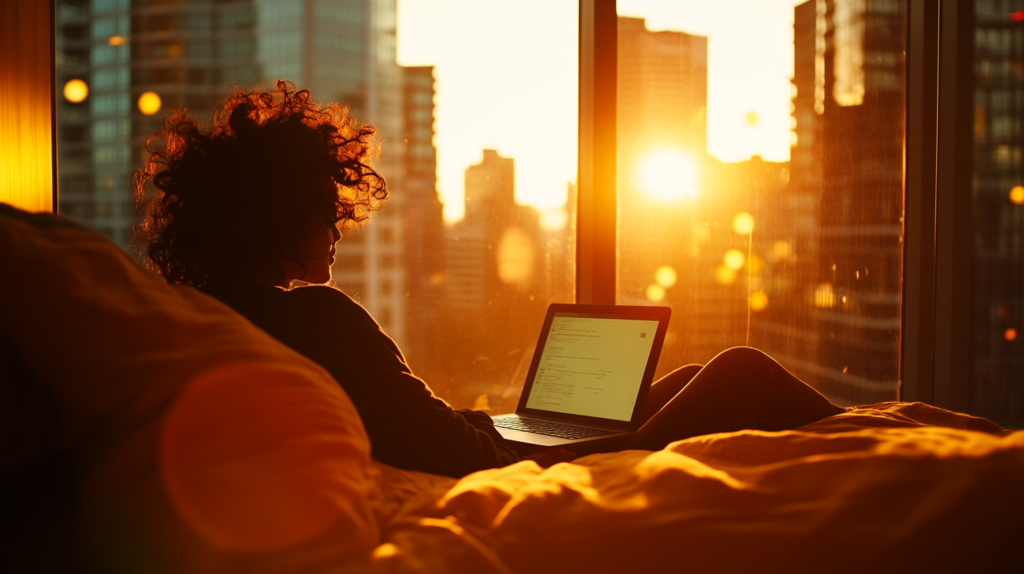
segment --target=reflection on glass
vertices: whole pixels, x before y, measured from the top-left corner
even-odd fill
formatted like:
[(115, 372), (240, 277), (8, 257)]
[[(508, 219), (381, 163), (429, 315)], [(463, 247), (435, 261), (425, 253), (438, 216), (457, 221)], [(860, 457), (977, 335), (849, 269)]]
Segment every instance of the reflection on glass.
[(1021, 131), (1024, 118), (1024, 3), (1019, 0), (997, 2), (978, 0), (975, 4), (975, 82), (973, 192), (974, 216), (973, 298), (972, 313), (974, 353), (972, 413), (989, 418), (1007, 428), (1024, 428), (1024, 342), (1019, 334), (1024, 327), (1024, 164), (1020, 155), (1024, 138)]
[[(903, 107), (904, 2), (893, 0), (735, 0), (720, 4), (619, 0), (620, 304), (669, 304), (674, 314), (659, 368), (660, 374), (687, 363), (704, 363), (729, 346), (748, 345), (760, 347), (838, 403), (853, 405), (897, 398), (900, 301)], [(650, 161), (665, 149), (686, 150), (696, 177), (681, 169), (662, 177), (675, 185), (651, 186)], [(677, 276), (669, 287), (655, 280), (662, 268), (671, 268)], [(694, 181), (694, 193), (677, 192)], [(652, 194), (651, 188), (676, 192)]]

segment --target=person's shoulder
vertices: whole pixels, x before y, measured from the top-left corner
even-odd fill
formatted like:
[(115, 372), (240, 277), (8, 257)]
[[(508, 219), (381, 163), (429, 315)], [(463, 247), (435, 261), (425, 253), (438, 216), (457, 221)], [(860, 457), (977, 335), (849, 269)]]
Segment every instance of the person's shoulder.
[(341, 290), (329, 285), (305, 285), (307, 286), (296, 287), (283, 292), (292, 304), (307, 307), (313, 311), (328, 316), (340, 314), (372, 320), (368, 312), (357, 302)]

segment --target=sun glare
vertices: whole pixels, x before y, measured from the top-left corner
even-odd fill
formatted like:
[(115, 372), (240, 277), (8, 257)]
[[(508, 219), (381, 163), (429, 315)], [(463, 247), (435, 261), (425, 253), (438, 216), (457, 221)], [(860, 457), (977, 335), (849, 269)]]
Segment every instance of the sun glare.
[(674, 201), (689, 197), (695, 197), (697, 193), (695, 166), (689, 157), (680, 151), (670, 150), (664, 150), (651, 154), (640, 169), (640, 182), (641, 188), (647, 195), (653, 199), (665, 201)]

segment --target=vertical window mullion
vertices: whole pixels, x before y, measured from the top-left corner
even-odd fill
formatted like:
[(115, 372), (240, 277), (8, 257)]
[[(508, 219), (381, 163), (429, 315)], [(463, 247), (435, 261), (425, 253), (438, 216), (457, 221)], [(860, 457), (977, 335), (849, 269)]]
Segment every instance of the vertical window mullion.
[(972, 177), (974, 84), (973, 79), (973, 23), (974, 1), (942, 0), (940, 9), (938, 101), (938, 130), (936, 186), (935, 245), (935, 324), (933, 405), (959, 411), (969, 411), (973, 352), (971, 333), (971, 309), (973, 226)]
[(905, 163), (903, 235), (904, 239), (903, 280), (900, 363), (900, 400), (933, 403), (935, 308), (935, 219), (937, 106), (939, 42), (939, 4), (931, 0), (909, 0), (907, 22)]
[(579, 61), (579, 139), (576, 268), (576, 302), (588, 304), (614, 304), (616, 300), (617, 217), (617, 9), (615, 0), (580, 0)]

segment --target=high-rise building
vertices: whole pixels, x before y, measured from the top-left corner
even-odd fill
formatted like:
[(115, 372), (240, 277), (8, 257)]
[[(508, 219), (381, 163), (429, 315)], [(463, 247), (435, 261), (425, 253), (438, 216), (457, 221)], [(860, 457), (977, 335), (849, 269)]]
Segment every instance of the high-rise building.
[[(90, 96), (80, 103), (61, 102), (58, 112), (62, 212), (105, 233), (133, 253), (131, 228), (138, 220), (131, 186), (132, 176), (145, 160), (145, 138), (156, 130), (163, 116), (158, 110), (185, 107), (196, 117), (208, 120), (215, 103), (225, 98), (235, 86), (269, 87), (277, 79), (291, 80), (300, 88), (309, 88), (316, 101), (336, 101), (349, 105), (353, 116), (378, 128), (385, 146), (376, 167), (396, 190), (401, 187), (403, 165), (401, 93), (395, 50), (395, 0), (325, 0), (299, 2), (288, 0), (161, 1), (153, 0), (58, 0), (58, 81), (80, 78), (90, 86)], [(385, 208), (374, 216), (375, 221), (339, 244), (334, 274), (339, 285), (369, 308), (392, 336), (402, 340), (405, 332), (403, 253), (401, 209), (402, 195), (396, 192)], [(154, 109), (143, 110), (139, 100), (145, 93), (151, 103), (159, 99)]]
[(975, 3), (975, 67), (973, 186), (973, 224), (974, 234), (972, 308), (973, 354), (972, 413), (989, 418), (1007, 428), (1024, 428), (1024, 186), (1024, 127), (1024, 68), (1021, 63), (1024, 56), (1024, 2), (979, 2)]
[(515, 203), (514, 159), (500, 156), (496, 150), (484, 149), (481, 163), (467, 167), (465, 178), (465, 217), (446, 230), (444, 287), (445, 293), (445, 320), (436, 331), (436, 336), (444, 336), (447, 349), (460, 349), (461, 372), (472, 379), (453, 382), (453, 386), (446, 386), (444, 377), (430, 379), (436, 391), (462, 405), (476, 395), (510, 397), (506, 391), (514, 387), (513, 378), (519, 373), (527, 342), (535, 341), (536, 331), (547, 304), (547, 281), (545, 274), (544, 242), (537, 209)]
[(793, 292), (782, 305), (756, 322), (757, 343), (837, 402), (864, 403), (895, 399), (898, 386), (902, 251), (903, 71), (905, 2), (894, 1), (811, 0), (794, 8), (795, 59), (793, 108), (795, 132), (789, 185), (782, 200), (782, 211), (767, 219), (769, 234), (796, 257), (787, 264), (786, 280), (803, 293)]
[(444, 319), (444, 233), (443, 206), (438, 196), (436, 170), (436, 149), (433, 144), (434, 130), (434, 86), (433, 67), (402, 67), (402, 71), (405, 161), (403, 187), (398, 193), (402, 194), (403, 264), (405, 279), (406, 336), (403, 348), (412, 368), (430, 370), (436, 357), (440, 356), (438, 346), (444, 342), (435, 332)]

